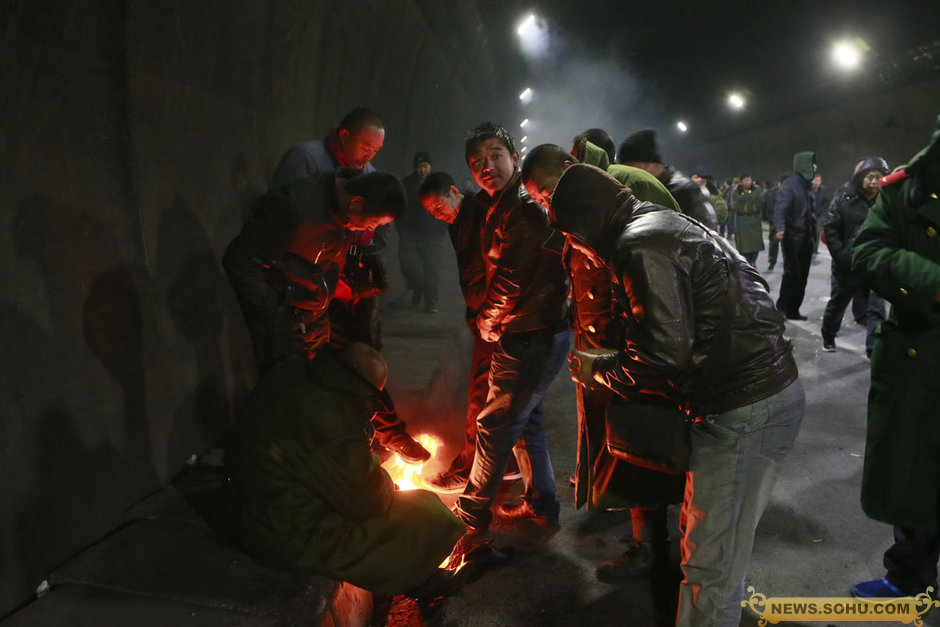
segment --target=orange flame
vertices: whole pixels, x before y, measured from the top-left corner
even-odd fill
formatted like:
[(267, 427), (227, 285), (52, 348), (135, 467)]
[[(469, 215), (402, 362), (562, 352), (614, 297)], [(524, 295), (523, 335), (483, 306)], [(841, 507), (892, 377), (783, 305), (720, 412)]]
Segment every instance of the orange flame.
[[(388, 473), (400, 490), (414, 490), (423, 486), (422, 473), (426, 463), (416, 464), (410, 464), (403, 461), (400, 456), (396, 453), (381, 465)], [(414, 438), (431, 453), (432, 459), (440, 443), (432, 435), (422, 434)]]

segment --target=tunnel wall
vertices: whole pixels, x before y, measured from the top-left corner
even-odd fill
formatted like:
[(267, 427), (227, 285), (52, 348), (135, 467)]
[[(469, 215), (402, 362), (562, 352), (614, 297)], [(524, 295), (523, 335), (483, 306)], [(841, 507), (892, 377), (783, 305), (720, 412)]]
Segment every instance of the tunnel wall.
[(492, 91), (493, 66), (475, 4), (399, 0), (344, 3), (304, 0), (9, 0), (0, 5), (0, 268), (4, 289), (0, 301), (0, 495), (0, 617), (27, 600), (50, 569), (118, 525), (127, 507), (170, 479), (190, 457), (219, 444), (255, 377), (248, 336), (218, 260), (238, 230), (250, 201), (263, 191), (279, 156), (292, 144), (320, 137), (352, 107), (369, 106), (379, 111), (387, 125), (387, 141), (375, 164), (403, 176), (410, 171), (410, 154), (421, 148), (443, 155), (447, 146), (458, 159), (443, 166), (458, 168), (463, 133), (486, 108), (480, 95)]
[(795, 153), (808, 150), (815, 151), (824, 184), (833, 191), (851, 177), (855, 164), (865, 156), (878, 155), (886, 159), (892, 169), (904, 163), (928, 142), (940, 110), (940, 74), (897, 87), (848, 97), (835, 104), (813, 108), (800, 115), (720, 138), (702, 142), (679, 142), (667, 154), (676, 166), (688, 172), (688, 168), (704, 164), (719, 178), (730, 178), (748, 170), (761, 180), (775, 181), (780, 174), (792, 173), (792, 158)]

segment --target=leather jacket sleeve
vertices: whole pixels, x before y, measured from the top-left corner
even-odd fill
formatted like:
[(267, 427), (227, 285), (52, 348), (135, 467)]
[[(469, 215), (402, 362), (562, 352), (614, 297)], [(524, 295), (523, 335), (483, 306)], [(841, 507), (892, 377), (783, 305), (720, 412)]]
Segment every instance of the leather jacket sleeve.
[(824, 224), (825, 242), (830, 253), (833, 261), (839, 269), (845, 272), (851, 272), (851, 242), (843, 241), (843, 234), (845, 227), (843, 223), (845, 218), (844, 214), (845, 198), (840, 192), (832, 203), (825, 218)]
[(538, 279), (535, 275), (536, 261), (542, 253), (541, 246), (547, 235), (547, 219), (542, 208), (532, 201), (521, 202), (516, 208), (501, 215), (501, 223), (496, 225), (492, 245), (484, 253), (487, 265), (494, 267), (477, 317), (477, 325), (482, 332), (498, 331), (503, 320), (516, 309), (523, 287)]
[(627, 338), (625, 350), (612, 357), (599, 357), (594, 363), (594, 377), (615, 392), (628, 399), (642, 392), (665, 395), (674, 391), (677, 377), (682, 373), (689, 371), (695, 330), (694, 325), (691, 278), (688, 272), (677, 266), (677, 260), (668, 254), (669, 246), (646, 245), (629, 248), (621, 258), (626, 262), (617, 264), (615, 292), (627, 318)]

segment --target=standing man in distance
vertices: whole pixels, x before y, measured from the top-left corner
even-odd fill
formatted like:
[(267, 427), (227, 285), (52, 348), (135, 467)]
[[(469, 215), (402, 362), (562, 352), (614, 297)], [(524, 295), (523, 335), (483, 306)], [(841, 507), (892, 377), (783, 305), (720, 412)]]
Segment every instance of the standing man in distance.
[(781, 241), (781, 251), (783, 256), (784, 270), (776, 305), (788, 320), (804, 320), (808, 318), (800, 312), (812, 258), (814, 241), (816, 237), (816, 218), (814, 198), (811, 192), (811, 181), (817, 169), (815, 153), (810, 151), (795, 153), (793, 160), (793, 173), (782, 184), (778, 193), (774, 214), (773, 228), (777, 239)]
[(425, 312), (437, 313), (438, 299), (439, 273), (445, 238), (446, 224), (433, 216), (423, 207), (417, 189), (430, 173), (432, 168), (429, 152), (420, 150), (413, 157), (413, 172), (401, 180), (408, 199), (408, 209), (402, 217), (394, 223), (399, 236), (399, 247), (398, 251), (400, 267), (407, 284), (407, 288), (412, 291), (412, 304), (419, 306), (424, 303)]
[(885, 307), (883, 299), (873, 294), (851, 270), (852, 252), (857, 234), (880, 193), (882, 178), (890, 172), (885, 159), (875, 156), (865, 158), (856, 164), (852, 178), (837, 192), (825, 217), (823, 226), (827, 245), (831, 256), (830, 298), (826, 306), (821, 327), (823, 350), (830, 353), (836, 350), (835, 339), (839, 332), (846, 307), (852, 302), (853, 315), (857, 321), (860, 317), (867, 329), (866, 340), (866, 353), (870, 356), (874, 346), (876, 328), (885, 320)]

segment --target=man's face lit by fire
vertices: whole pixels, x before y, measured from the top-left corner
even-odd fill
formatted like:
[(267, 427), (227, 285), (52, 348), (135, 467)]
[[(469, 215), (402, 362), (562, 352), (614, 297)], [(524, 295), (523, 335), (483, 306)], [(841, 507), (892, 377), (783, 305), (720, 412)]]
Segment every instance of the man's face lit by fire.
[(511, 178), (519, 161), (519, 156), (518, 152), (511, 153), (499, 139), (494, 137), (481, 140), (474, 145), (468, 156), (468, 164), (476, 184), (491, 196), (505, 187)]
[(552, 195), (561, 176), (560, 174), (552, 175), (547, 173), (544, 167), (535, 167), (532, 172), (531, 177), (525, 181), (525, 188), (533, 199), (544, 207), (549, 208), (551, 204)]
[(352, 131), (340, 128), (338, 135), (342, 151), (346, 161), (354, 168), (360, 169), (372, 159), (382, 147), (384, 143), (385, 129), (370, 123), (357, 130)]
[(426, 210), (434, 217), (449, 224), (454, 222), (458, 214), (461, 201), (463, 196), (456, 187), (452, 185), (448, 191), (443, 195), (434, 193), (425, 195), (421, 197), (421, 201)]

